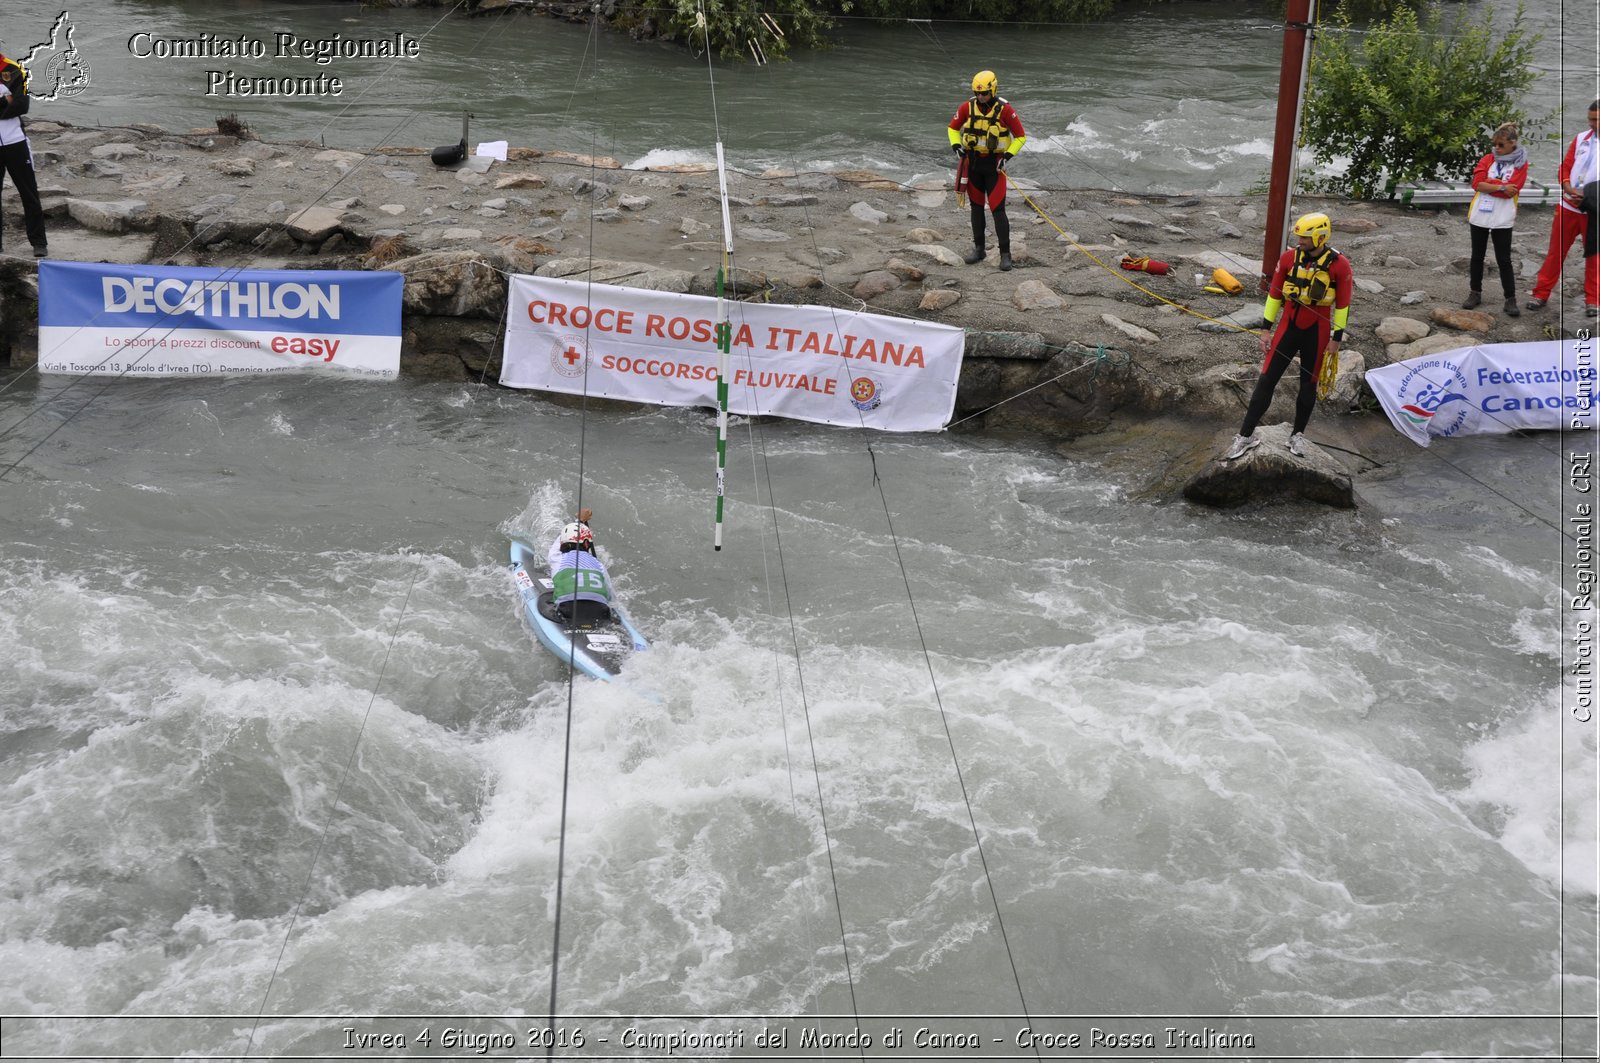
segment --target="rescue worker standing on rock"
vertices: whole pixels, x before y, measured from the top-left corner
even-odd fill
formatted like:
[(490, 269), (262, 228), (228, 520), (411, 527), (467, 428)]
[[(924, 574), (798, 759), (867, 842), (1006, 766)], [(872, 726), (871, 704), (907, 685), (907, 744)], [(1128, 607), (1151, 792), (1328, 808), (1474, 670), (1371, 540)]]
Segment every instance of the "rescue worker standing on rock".
[(999, 269), (1009, 271), (1013, 265), (1010, 252), (1009, 225), (1004, 202), (1007, 184), (1004, 168), (1007, 162), (1019, 152), (1026, 138), (1020, 119), (1008, 101), (997, 96), (997, 80), (994, 72), (986, 70), (975, 75), (972, 82), (973, 97), (962, 104), (947, 128), (951, 148), (960, 159), (971, 210), (974, 250), (963, 258), (967, 264), (976, 264), (985, 258), (985, 207), (993, 213), (999, 253)]
[(1223, 460), (1235, 460), (1260, 444), (1253, 432), (1270, 405), (1277, 384), (1295, 356), (1300, 358), (1299, 388), (1289, 450), (1296, 457), (1304, 456), (1304, 432), (1316, 403), (1318, 381), (1325, 357), (1336, 357), (1344, 335), (1353, 291), (1353, 272), (1348, 259), (1328, 244), (1332, 222), (1326, 213), (1310, 213), (1298, 219), (1293, 228), (1297, 246), (1285, 250), (1276, 267), (1262, 314), (1268, 324), (1277, 323), (1268, 354), (1249, 402), (1244, 421)]

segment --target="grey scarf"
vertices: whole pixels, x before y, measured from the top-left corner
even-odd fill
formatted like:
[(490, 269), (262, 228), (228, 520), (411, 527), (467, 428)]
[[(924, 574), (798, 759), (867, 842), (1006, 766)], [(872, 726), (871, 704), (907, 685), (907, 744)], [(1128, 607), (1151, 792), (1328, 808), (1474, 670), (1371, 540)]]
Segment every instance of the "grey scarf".
[(1527, 155), (1525, 148), (1520, 144), (1513, 150), (1503, 155), (1494, 153), (1494, 163), (1509, 165), (1514, 169), (1526, 163)]

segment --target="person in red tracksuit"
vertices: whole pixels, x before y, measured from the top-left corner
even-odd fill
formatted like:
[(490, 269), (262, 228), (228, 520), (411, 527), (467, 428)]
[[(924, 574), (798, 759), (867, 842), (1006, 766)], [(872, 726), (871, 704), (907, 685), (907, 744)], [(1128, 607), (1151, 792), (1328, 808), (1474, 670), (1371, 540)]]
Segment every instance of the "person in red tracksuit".
[(1346, 328), (1354, 285), (1353, 272), (1347, 257), (1328, 245), (1332, 226), (1327, 213), (1304, 214), (1293, 226), (1297, 244), (1283, 252), (1272, 279), (1263, 313), (1268, 324), (1278, 322), (1269, 353), (1252, 394), (1242, 426), (1223, 459), (1233, 461), (1261, 444), (1253, 432), (1269, 407), (1277, 384), (1291, 362), (1300, 357), (1299, 388), (1289, 450), (1296, 457), (1304, 456), (1304, 432), (1313, 411), (1323, 359), (1338, 352)]
[[(1587, 109), (1588, 130), (1575, 136), (1568, 146), (1558, 171), (1563, 197), (1553, 217), (1548, 253), (1540, 269), (1527, 308), (1537, 310), (1545, 306), (1559, 281), (1566, 256), (1574, 240), (1596, 225), (1594, 215), (1584, 209), (1585, 187), (1600, 181), (1600, 98)], [(1591, 318), (1600, 315), (1600, 264), (1594, 251), (1594, 239), (1585, 238), (1584, 289), (1586, 312)]]
[(966, 168), (966, 190), (970, 203), (971, 221), (975, 247), (963, 260), (974, 265), (985, 257), (985, 206), (993, 213), (1002, 271), (1010, 270), (1013, 264), (1010, 252), (1009, 225), (1004, 202), (1007, 185), (1004, 167), (1020, 150), (1026, 138), (1020, 119), (1010, 103), (996, 95), (997, 79), (992, 71), (985, 70), (974, 76), (972, 83), (973, 97), (961, 105), (947, 128), (951, 147)]

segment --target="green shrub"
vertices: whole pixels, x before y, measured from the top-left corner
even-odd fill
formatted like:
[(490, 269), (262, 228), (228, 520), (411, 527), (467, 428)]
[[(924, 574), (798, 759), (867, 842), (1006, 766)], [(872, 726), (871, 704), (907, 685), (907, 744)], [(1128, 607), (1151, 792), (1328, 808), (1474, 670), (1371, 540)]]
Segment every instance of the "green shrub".
[(1502, 36), (1492, 25), (1493, 9), (1486, 9), (1477, 23), (1459, 11), (1447, 28), (1438, 5), (1426, 6), (1421, 13), (1403, 7), (1364, 32), (1354, 30), (1347, 15), (1336, 15), (1337, 29), (1322, 34), (1315, 43), (1303, 137), (1319, 165), (1348, 159), (1342, 176), (1303, 182), (1314, 190), (1371, 198), (1383, 192), (1384, 175), (1398, 182), (1464, 177), (1489, 146), (1491, 131), (1502, 122), (1528, 120), (1513, 101), (1537, 76), (1530, 59), (1539, 35), (1530, 35), (1524, 27), (1524, 10), (1520, 2), (1511, 26)]
[(619, 23), (648, 18), (653, 21), (656, 34), (664, 39), (682, 41), (697, 52), (705, 50), (708, 30), (711, 49), (719, 58), (768, 61), (787, 58), (791, 50), (825, 46), (825, 32), (833, 22), (805, 0), (704, 0), (705, 22), (700, 21), (701, 0), (632, 0), (616, 18)]

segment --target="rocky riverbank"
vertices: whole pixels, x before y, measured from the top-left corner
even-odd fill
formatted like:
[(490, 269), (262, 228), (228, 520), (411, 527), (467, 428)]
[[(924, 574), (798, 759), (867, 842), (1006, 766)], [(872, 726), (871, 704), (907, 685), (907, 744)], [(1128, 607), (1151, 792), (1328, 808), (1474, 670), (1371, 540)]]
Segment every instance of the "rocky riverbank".
[[(733, 173), (730, 178), (738, 289), (745, 297), (862, 309), (957, 324), (969, 333), (955, 416), (961, 429), (1035, 433), (1061, 439), (1148, 437), (1137, 425), (1161, 425), (1162, 442), (1141, 445), (1153, 458), (1130, 478), (1159, 495), (1170, 495), (1174, 468), (1203, 466), (1235, 428), (1259, 364), (1257, 281), (1266, 208), (1263, 196), (1146, 197), (1096, 190), (1044, 188), (1029, 179), (1026, 152), (1014, 167), (1010, 209), (1015, 270), (961, 262), (970, 242), (966, 209), (946, 184), (907, 187), (867, 172)], [(514, 146), (505, 162), (474, 159), (449, 170), (435, 166), (426, 147), (359, 152), (206, 131), (174, 132), (154, 126), (85, 129), (38, 121), (30, 126), (54, 258), (230, 267), (388, 269), (406, 274), (402, 373), (431, 379), (495, 380), (507, 273), (522, 272), (709, 294), (720, 257), (721, 222), (715, 174), (700, 168), (626, 170), (613, 160)], [(1325, 209), (1335, 218), (1335, 243), (1354, 264), (1358, 288), (1336, 393), (1311, 424), (1311, 439), (1367, 454), (1377, 465), (1405, 450), (1363, 388), (1361, 370), (1423, 353), (1478, 343), (1552, 338), (1586, 325), (1576, 280), (1541, 312), (1462, 311), (1468, 248), (1464, 206), (1435, 210), (1305, 198), (1295, 210)], [(0, 258), (0, 354), (19, 370), (36, 359), (37, 281), (13, 195), (6, 199), (5, 257)], [(1512, 248), (1524, 294), (1546, 246), (1550, 209), (1525, 209)], [(1244, 297), (1207, 293), (1193, 281), (1220, 266), (1246, 283)], [(1174, 272), (1162, 277), (1116, 268), (1129, 251), (1171, 263)], [(1288, 417), (1295, 388), (1290, 380), (1280, 390), (1268, 424)]]

